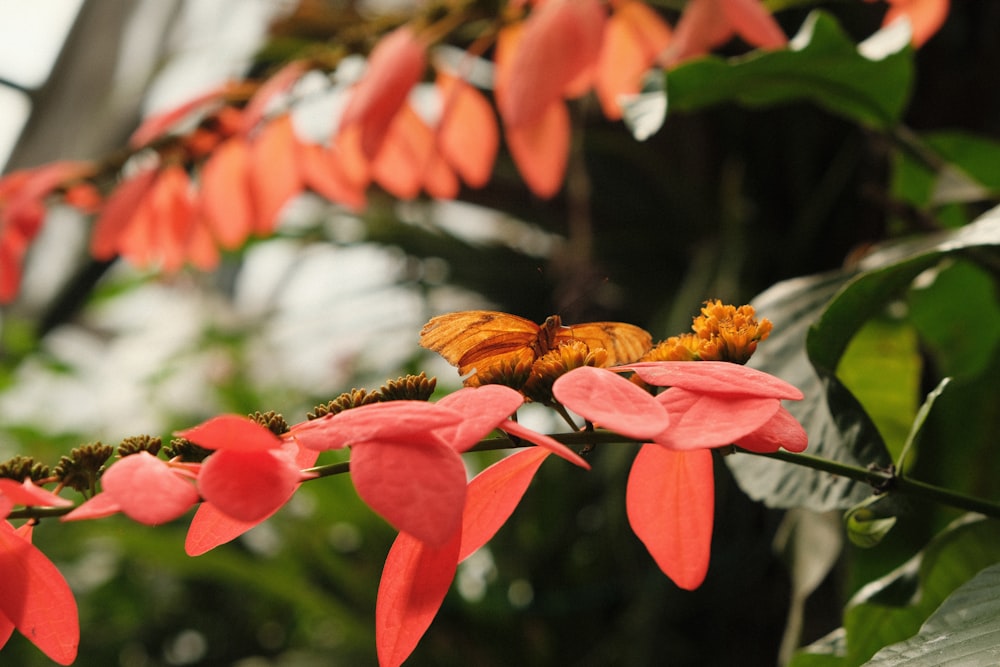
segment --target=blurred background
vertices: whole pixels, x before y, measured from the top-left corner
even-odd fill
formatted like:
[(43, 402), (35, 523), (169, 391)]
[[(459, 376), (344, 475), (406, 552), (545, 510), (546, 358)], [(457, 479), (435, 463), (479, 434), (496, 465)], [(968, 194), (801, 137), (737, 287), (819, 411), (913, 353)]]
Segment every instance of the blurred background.
[[(893, 139), (801, 103), (760, 111), (724, 105), (702, 112), (670, 115), (661, 131), (642, 143), (622, 124), (605, 121), (592, 101), (574, 107), (575, 146), (566, 188), (550, 201), (532, 197), (503, 152), (488, 187), (463, 191), (457, 202), (399, 201), (375, 191), (364, 214), (352, 214), (307, 194), (287, 206), (277, 235), (225, 256), (221, 268), (209, 274), (187, 271), (165, 277), (87, 258), (88, 220), (66, 207), (53, 207), (29, 258), (21, 296), (0, 312), (0, 460), (21, 453), (52, 463), (72, 446), (144, 433), (164, 436), (219, 413), (276, 410), (299, 422), (312, 407), (354, 387), (374, 388), (404, 373), (426, 371), (444, 392), (460, 385), (456, 370), (416, 346), (421, 324), (442, 311), (489, 307), (539, 320), (558, 312), (567, 323), (611, 319), (643, 325), (658, 339), (686, 331), (704, 299), (743, 303), (778, 280), (834, 269), (875, 241), (927, 228), (927, 217), (895, 195)], [(694, 594), (678, 590), (661, 574), (626, 524), (623, 489), (633, 450), (598, 450), (592, 474), (548, 463), (507, 527), (485, 548), (464, 563), (444, 607), (411, 659), (413, 665), (774, 665), (788, 610), (789, 576), (771, 545), (782, 514), (749, 501), (718, 465), (717, 524), (709, 580)], [(241, 667), (375, 664), (373, 620), (378, 577), (394, 531), (359, 501), (345, 476), (306, 484), (278, 516), (235, 542), (193, 560), (182, 553), (186, 522), (152, 529), (120, 519), (38, 527), (35, 540), (63, 571), (78, 596), (83, 631), (78, 666), (237, 665)], [(5, 0), (0, 3), (0, 161), (5, 172), (59, 159), (99, 159), (121, 149), (142, 117), (180, 104), (230, 78), (259, 73), (310, 41), (323, 42), (340, 17), (406, 10), (406, 2), (354, 3), (331, 0)], [(997, 138), (1000, 115), (994, 77), (1000, 63), (1000, 4), (986, 0), (956, 2), (944, 27), (916, 56), (917, 74), (905, 122), (912, 131), (961, 130)], [(885, 8), (879, 2), (802, 3), (777, 15), (790, 36), (816, 5), (832, 10), (855, 41), (877, 30)], [(840, 606), (852, 583), (836, 569), (809, 602), (805, 642), (840, 625)], [(4, 665), (45, 665), (48, 660), (17, 634), (3, 651)], [(865, 567), (884, 572), (896, 565), (891, 554)], [(474, 471), (499, 456), (485, 453), (468, 463)], [(682, 3), (664, 1), (661, 8), (673, 20)], [(548, 414), (526, 414), (544, 429)]]

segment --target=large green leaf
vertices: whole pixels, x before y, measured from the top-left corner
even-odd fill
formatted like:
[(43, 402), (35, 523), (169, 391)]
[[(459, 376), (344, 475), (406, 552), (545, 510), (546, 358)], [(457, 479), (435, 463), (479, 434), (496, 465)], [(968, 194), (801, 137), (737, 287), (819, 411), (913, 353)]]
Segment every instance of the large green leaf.
[[(844, 627), (832, 635), (837, 641), (826, 638), (802, 650), (790, 663), (790, 667), (800, 667), (817, 664), (851, 667), (862, 664), (882, 648), (913, 636), (928, 617), (948, 596), (982, 569), (1000, 561), (1000, 532), (995, 521), (972, 515), (967, 515), (931, 541), (925, 549), (892, 572), (862, 588), (849, 603), (845, 612)], [(1000, 618), (999, 609), (993, 621)], [(817, 662), (818, 656), (823, 656), (823, 662)]]
[[(1000, 245), (1000, 209), (994, 209), (972, 224), (958, 230), (880, 246), (852, 268), (829, 274), (795, 279), (777, 284), (752, 301), (759, 314), (772, 320), (776, 332), (758, 350), (750, 364), (795, 384), (805, 394), (805, 400), (787, 405), (790, 411), (805, 427), (810, 437), (809, 454), (861, 467), (893, 463), (873, 423), (849, 391), (839, 381), (834, 373), (851, 339), (867, 321), (882, 313), (887, 304), (900, 296), (918, 275), (948, 256), (965, 256), (976, 262), (981, 251)], [(846, 508), (861, 502), (871, 491), (867, 485), (799, 466), (759, 457), (741, 455), (725, 457), (738, 483), (750, 496), (774, 507), (803, 507), (817, 511)]]
[(918, 634), (908, 640), (883, 648), (866, 664), (872, 667), (936, 667), (947, 664), (962, 665), (995, 665), (1000, 663), (1000, 563), (985, 569), (950, 595), (921, 628)]
[(666, 78), (669, 111), (692, 111), (726, 102), (733, 102), (752, 107), (763, 107), (800, 101), (809, 101), (833, 113), (868, 126), (883, 129), (896, 125), (906, 107), (913, 78), (913, 51), (908, 46), (879, 59), (866, 58), (830, 15), (817, 11), (810, 14), (788, 50), (758, 51), (742, 58), (724, 59), (716, 57), (703, 58), (683, 64), (670, 71)]

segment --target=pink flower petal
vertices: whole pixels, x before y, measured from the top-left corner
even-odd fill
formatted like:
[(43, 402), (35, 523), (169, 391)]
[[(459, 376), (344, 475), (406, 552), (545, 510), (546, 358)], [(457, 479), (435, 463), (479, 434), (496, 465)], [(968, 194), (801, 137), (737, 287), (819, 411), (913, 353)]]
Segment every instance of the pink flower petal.
[(552, 453), (541, 448), (534, 447), (521, 450), (502, 459), (484, 470), (469, 483), (466, 498), (466, 504), (462, 519), (462, 537), (458, 560), (463, 560), (487, 543), (509, 518), (525, 493), (541, 464)]
[(787, 45), (787, 38), (776, 21), (759, 0), (721, 0), (723, 14), (739, 35), (749, 44), (768, 49), (776, 49)]
[(568, 160), (570, 140), (570, 122), (568, 109), (562, 100), (556, 100), (546, 108), (541, 116), (529, 123), (505, 128), (506, 142), (519, 173), (533, 193), (539, 197), (550, 198), (558, 192), (563, 182)]
[(532, 430), (515, 421), (505, 420), (498, 426), (502, 431), (536, 444), (541, 448), (553, 453), (582, 468), (589, 470), (591, 466), (582, 457), (563, 444), (548, 436)]
[(259, 524), (262, 520), (247, 521), (236, 519), (224, 513), (210, 503), (205, 502), (200, 505), (191, 521), (185, 540), (185, 552), (190, 556), (199, 556), (222, 544), (229, 542)]
[(433, 620), (451, 585), (458, 561), (458, 553), (461, 536), (457, 530), (440, 546), (432, 546), (406, 533), (399, 533), (387, 556), (378, 591), (376, 611), (376, 642), (380, 667), (398, 667), (407, 659)]
[(711, 451), (674, 452), (655, 444), (646, 444), (640, 450), (633, 464), (627, 486), (626, 507), (630, 525), (663, 572), (678, 586), (687, 590), (696, 589), (704, 580), (709, 565), (714, 513), (714, 477)]
[(772, 398), (730, 396), (715, 394), (701, 394), (674, 387), (656, 397), (671, 415), (671, 427), (654, 438), (655, 442), (675, 450), (689, 450), (725, 446), (736, 442), (757, 430), (773, 417), (780, 407), (779, 401)]
[(240, 521), (261, 521), (286, 503), (293, 494), (301, 478), (300, 470), (290, 459), (279, 451), (257, 451), (245, 452), (229, 450), (221, 450), (208, 457), (203, 463), (198, 479), (198, 487), (203, 498), (224, 513)]
[(516, 127), (537, 122), (551, 105), (568, 93), (579, 93), (587, 86), (576, 80), (593, 68), (599, 53), (605, 18), (603, 6), (596, 0), (550, 0), (535, 6), (524, 27), (508, 66), (512, 75), (505, 81), (498, 99), (500, 112), (507, 126)]
[(780, 447), (792, 452), (800, 452), (806, 449), (808, 442), (806, 431), (785, 407), (780, 407), (771, 419), (758, 429), (736, 441), (736, 445), (749, 451), (767, 453), (777, 451)]
[(207, 449), (223, 449), (239, 452), (255, 452), (281, 447), (282, 440), (265, 427), (245, 417), (234, 415), (220, 415), (192, 428), (175, 433), (179, 436)]
[(368, 67), (362, 79), (355, 87), (341, 120), (341, 128), (345, 129), (357, 124), (361, 133), (361, 147), (366, 157), (370, 159), (377, 153), (393, 118), (405, 101), (412, 87), (418, 82), (426, 67), (426, 46), (411, 26), (404, 25), (382, 38), (372, 51), (368, 60)]
[(23, 536), (13, 530), (9, 523), (0, 521), (0, 589), (0, 615), (4, 616), (27, 638), (52, 660), (62, 665), (69, 665), (75, 660), (79, 642), (79, 627), (76, 603), (68, 584), (54, 565), (30, 541), (30, 526)]
[[(190, 556), (201, 555), (238, 537), (268, 518), (280, 509), (280, 505), (267, 515), (260, 519), (249, 521), (239, 520), (227, 515), (210, 503), (204, 502), (196, 511), (188, 530), (185, 542), (185, 552)], [(299, 447), (292, 439), (283, 445), (282, 450), (286, 453), (293, 452), (294, 466), (300, 470), (314, 466), (320, 452)], [(292, 493), (299, 488), (297, 484)]]
[(718, 361), (668, 361), (664, 362), (641, 362), (618, 367), (610, 370), (632, 370), (643, 380), (652, 385), (684, 388), (695, 392), (765, 397), (793, 400), (801, 400), (803, 396), (800, 390), (788, 383), (767, 373), (735, 363)]
[(125, 514), (134, 520), (149, 525), (162, 524), (178, 518), (199, 500), (198, 491), (189, 479), (181, 476), (163, 461), (144, 451), (123, 458), (112, 465), (101, 478), (104, 493), (109, 494), (117, 503)]
[(465, 451), (477, 443), (511, 415), (523, 404), (524, 398), (518, 391), (502, 385), (485, 385), (478, 387), (466, 387), (445, 396), (435, 404), (458, 412), (464, 416), (462, 421), (454, 425), (436, 431), (437, 435), (454, 449), (460, 453)]
[(242, 136), (235, 136), (221, 143), (206, 160), (200, 172), (201, 186), (199, 200), (200, 209), (205, 224), (223, 248), (234, 249), (242, 245), (253, 232), (256, 216), (250, 180), (250, 169), (251, 153), (246, 138)]
[(422, 401), (401, 400), (366, 405), (298, 424), (291, 428), (290, 435), (304, 447), (317, 450), (339, 449), (359, 443), (379, 440), (406, 441), (421, 437), (425, 437), (433, 431), (456, 425), (466, 419), (463, 414), (439, 405)]
[(71, 506), (73, 502), (36, 485), (29, 479), (25, 479), (21, 484), (9, 478), (0, 479), (0, 497), (5, 497), (15, 505), (57, 507)]
[(436, 440), (402, 442), (390, 441), (359, 443), (351, 449), (351, 477), (359, 496), (375, 511), (396, 528), (432, 545), (442, 545), (460, 526), (466, 493), (466, 471), (460, 455), (448, 446)]
[(669, 415), (656, 399), (646, 391), (617, 374), (608, 370), (585, 366), (573, 370), (558, 378), (553, 385), (553, 394), (562, 404), (595, 424), (629, 438), (642, 439), (652, 438), (666, 429), (670, 423)]
[(110, 494), (106, 492), (101, 492), (84, 502), (67, 514), (61, 517), (61, 521), (69, 521), (95, 519), (105, 518), (121, 511), (121, 508), (116, 499)]

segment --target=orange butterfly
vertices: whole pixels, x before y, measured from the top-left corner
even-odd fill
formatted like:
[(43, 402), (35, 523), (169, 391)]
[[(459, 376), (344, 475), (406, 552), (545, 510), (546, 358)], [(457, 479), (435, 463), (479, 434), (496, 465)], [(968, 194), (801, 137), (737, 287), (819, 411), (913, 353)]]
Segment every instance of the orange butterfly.
[(652, 343), (651, 335), (640, 327), (620, 322), (600, 322), (563, 326), (558, 315), (551, 316), (541, 325), (520, 317), (495, 311), (474, 310), (446, 314), (432, 318), (421, 330), (420, 345), (441, 354), (448, 362), (457, 366), (462, 376), (475, 367), (485, 369), (500, 360), (513, 356), (519, 356), (531, 361), (572, 340), (582, 341), (591, 349), (603, 348), (607, 353), (608, 366), (633, 362), (650, 350)]

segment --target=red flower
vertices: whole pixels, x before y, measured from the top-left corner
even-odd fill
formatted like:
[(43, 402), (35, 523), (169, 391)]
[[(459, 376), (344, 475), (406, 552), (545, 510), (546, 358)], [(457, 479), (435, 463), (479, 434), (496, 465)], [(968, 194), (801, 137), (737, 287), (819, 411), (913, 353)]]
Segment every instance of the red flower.
[(147, 452), (143, 451), (122, 458), (108, 468), (101, 478), (102, 491), (63, 517), (64, 521), (102, 518), (120, 511), (130, 518), (146, 525), (158, 525), (178, 518), (199, 501), (199, 494), (193, 482), (196, 476), (198, 465), (171, 463), (158, 458)]
[(433, 546), (441, 546), (450, 539), (460, 525), (466, 492), (466, 473), (460, 455), (494, 429), (499, 428), (531, 441), (581, 465), (588, 465), (569, 449), (551, 439), (531, 431), (507, 419), (523, 402), (523, 396), (510, 388), (497, 385), (462, 389), (435, 403), (419, 401), (395, 401), (366, 405), (293, 426), (289, 434), (302, 446), (310, 449), (325, 450), (351, 447), (351, 478), (359, 495), (373, 509), (399, 530)]
[[(0, 630), (0, 649), (4, 646), (15, 628), (31, 641), (50, 658), (59, 664), (68, 665), (75, 660), (79, 640), (79, 628), (76, 603), (66, 581), (52, 563), (31, 542), (33, 524), (27, 523), (15, 530), (8, 521), (0, 519)], [(21, 484), (8, 479), (0, 479), (0, 515), (7, 516), (12, 505), (53, 506), (72, 505), (69, 501), (36, 486), (28, 479)]]
[[(703, 582), (709, 563), (714, 507), (714, 481), (710, 448), (736, 444), (752, 451), (769, 452), (782, 448), (801, 452), (806, 446), (806, 432), (780, 404), (781, 399), (800, 400), (801, 392), (786, 383), (763, 372), (727, 362), (702, 361), (698, 362), (643, 362), (610, 370), (587, 367), (577, 368), (556, 380), (552, 393), (563, 405), (597, 424), (626, 436), (646, 441), (633, 463), (627, 486), (627, 512), (630, 524), (663, 572), (679, 586), (691, 591)], [(654, 397), (612, 370), (631, 370), (646, 383), (670, 388)]]
[(672, 42), (664, 59), (665, 64), (674, 64), (680, 61), (705, 54), (738, 35), (749, 44), (767, 49), (781, 48), (787, 44), (787, 38), (778, 24), (758, 0), (690, 0), (676, 26)]

